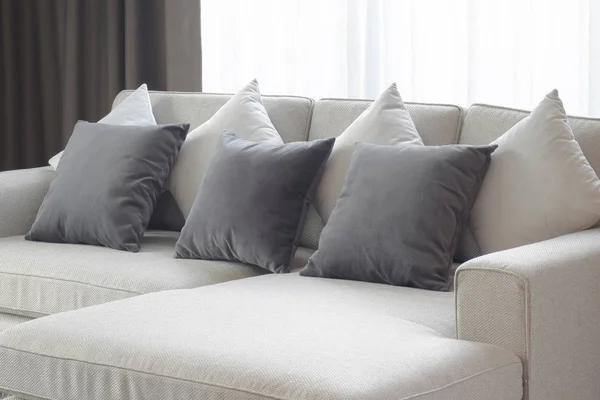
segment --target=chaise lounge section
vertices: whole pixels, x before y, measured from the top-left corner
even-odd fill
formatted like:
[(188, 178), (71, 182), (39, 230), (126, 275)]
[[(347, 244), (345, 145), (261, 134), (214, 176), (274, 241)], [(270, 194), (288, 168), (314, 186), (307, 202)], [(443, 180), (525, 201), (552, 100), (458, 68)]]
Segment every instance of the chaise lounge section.
[(2, 365), (20, 366), (3, 376), (3, 388), (43, 398), (80, 399), (314, 399), (519, 399), (522, 391), (522, 367), (518, 357), (496, 346), (454, 339), (453, 294), (377, 284), (326, 279), (309, 279), (292, 274), (251, 278), (195, 289), (162, 292), (48, 317), (15, 327), (0, 339)]

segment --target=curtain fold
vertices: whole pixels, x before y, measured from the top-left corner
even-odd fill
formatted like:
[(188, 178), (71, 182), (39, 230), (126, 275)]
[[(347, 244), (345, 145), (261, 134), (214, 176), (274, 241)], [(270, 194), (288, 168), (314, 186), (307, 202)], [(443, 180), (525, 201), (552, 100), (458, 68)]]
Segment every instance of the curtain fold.
[(62, 150), (71, 133), (74, 123), (79, 119), (96, 121), (109, 112), (113, 97), (121, 90), (135, 88), (145, 81), (151, 90), (201, 91), (200, 0), (113, 0), (91, 1), (63, 0), (0, 0), (0, 138), (0, 170), (44, 165), (49, 157)]
[(331, 97), (374, 98), (392, 82), (396, 81), (405, 101), (450, 103), (465, 106), (479, 102), (531, 109), (550, 90), (557, 88), (570, 114), (600, 117), (600, 0), (299, 0), (202, 0), (202, 24), (205, 60), (203, 67), (204, 90), (214, 92), (233, 92), (250, 79), (258, 77), (263, 93), (306, 95), (314, 98)]

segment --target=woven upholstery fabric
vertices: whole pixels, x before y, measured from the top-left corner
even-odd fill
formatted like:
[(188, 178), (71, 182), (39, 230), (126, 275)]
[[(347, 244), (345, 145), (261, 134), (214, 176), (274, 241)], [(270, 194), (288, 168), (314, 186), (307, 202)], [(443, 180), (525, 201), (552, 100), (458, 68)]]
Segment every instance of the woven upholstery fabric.
[(132, 253), (95, 246), (28, 242), (21, 237), (0, 238), (0, 312), (36, 317), (121, 299), (146, 293), (170, 289), (191, 288), (263, 274), (261, 269), (237, 263), (196, 260), (179, 260), (174, 258), (175, 246), (178, 233), (150, 231), (143, 238), (140, 253)]
[[(412, 103), (404, 103), (421, 137), (426, 145), (440, 145), (457, 143), (462, 119), (463, 110), (458, 106)], [(361, 113), (367, 109), (372, 102), (368, 100), (321, 99), (315, 102), (313, 112), (309, 134), (309, 140), (319, 139), (339, 136)], [(301, 245), (307, 247), (316, 249), (323, 226), (323, 222), (312, 205), (311, 205), (307, 214), (307, 218), (301, 240)]]
[(488, 144), (495, 140), (502, 135), (518, 122), (530, 114), (528, 111), (480, 104), (475, 104), (470, 107), (466, 111), (459, 139), (459, 143), (464, 144), (479, 145)]
[(324, 226), (324, 224), (321, 218), (318, 214), (314, 206), (310, 203), (306, 216), (305, 224), (301, 235), (300, 242), (302, 246), (313, 249), (317, 250), (321, 232)]
[(167, 291), (55, 315), (18, 326), (0, 335), (0, 390), (52, 399), (219, 399), (351, 400), (402, 399), (521, 399), (521, 361), (509, 352), (494, 346), (448, 338), (453, 322), (451, 294), (372, 284), (300, 277), (296, 273), (258, 277), (190, 290)]
[[(7, 329), (20, 323), (26, 322), (32, 319), (31, 318), (15, 315), (10, 314), (0, 313), (0, 332), (1, 332)], [(7, 397), (10, 395), (5, 394), (0, 391), (0, 399), (4, 399), (8, 398), (14, 400), (19, 400), (15, 397)]]
[[(299, 392), (292, 387), (293, 396), (279, 397), (271, 395), (263, 395), (233, 388), (205, 386), (199, 390), (193, 386), (194, 382), (190, 382), (187, 387), (174, 387), (172, 378), (152, 375), (143, 378), (147, 378), (144, 383), (146, 388), (139, 390), (139, 378), (133, 382), (131, 391), (139, 391), (140, 395), (128, 394), (124, 397), (110, 397), (119, 396), (128, 392), (112, 386), (96, 394), (90, 394), (89, 391), (71, 389), (68, 393), (75, 392), (78, 399), (129, 399), (133, 400), (158, 399), (249, 400), (302, 400), (315, 399), (322, 400), (326, 399), (371, 400), (387, 400), (391, 398), (402, 400), (515, 400), (522, 400), (521, 366), (519, 363), (512, 363), (502, 366), (489, 368), (475, 373), (462, 379), (446, 379), (449, 383), (445, 386), (407, 396), (397, 397), (387, 397), (388, 393), (372, 393), (376, 390), (356, 390), (357, 394), (347, 397), (345, 393), (341, 396), (336, 393), (331, 397), (332, 390), (321, 393), (295, 394)], [(116, 369), (110, 370), (90, 371), (91, 366), (83, 364), (74, 368), (81, 369), (86, 368), (88, 371), (70, 371), (74, 377), (83, 379), (91, 375), (92, 379), (112, 381), (120, 380), (129, 382), (126, 372)], [(43, 397), (31, 397), (23, 394), (16, 396), (6, 394), (4, 398), (0, 392), (0, 399), (7, 400), (38, 400)], [(398, 384), (405, 384), (407, 379), (399, 379)], [(131, 375), (143, 375), (133, 371)], [(298, 377), (290, 377), (291, 383)], [(64, 369), (60, 369), (60, 374), (64, 373)], [(425, 375), (432, 371), (423, 371)], [(44, 365), (47, 369), (52, 366)], [(67, 393), (66, 389), (60, 393)], [(321, 388), (317, 387), (315, 391)]]
[[(413, 103), (404, 103), (421, 137), (426, 145), (457, 144), (463, 110), (457, 106)], [(369, 107), (372, 101), (368, 100), (322, 99), (315, 102), (309, 134), (309, 140), (320, 139), (339, 136), (361, 113)]]
[(526, 391), (529, 400), (590, 399), (600, 399), (600, 321), (598, 287), (600, 280), (600, 229), (592, 229), (479, 257), (464, 264), (456, 272), (457, 335), (459, 339), (476, 341), (498, 345), (519, 356), (525, 365), (524, 375), (527, 379)]
[(28, 232), (36, 217), (39, 208), (47, 192), (54, 175), (54, 171), (50, 167), (28, 169), (0, 172), (0, 237), (23, 235)]
[(4, 313), (0, 313), (0, 332), (18, 324), (31, 320), (33, 318), (12, 314)]
[[(0, 313), (0, 332), (1, 332), (11, 327), (30, 320), (33, 318), (4, 313)], [(0, 389), (0, 399), (6, 399), (7, 397), (12, 400), (20, 400), (15, 397), (8, 397), (10, 395), (2, 393)]]
[[(151, 91), (150, 96), (154, 115), (158, 124), (181, 123), (181, 122), (190, 123), (190, 131), (205, 122), (233, 96), (226, 94), (194, 93), (164, 92), (155, 92)], [(286, 142), (307, 140), (311, 113), (314, 100), (305, 97), (283, 96), (275, 96), (261, 95), (262, 101), (274, 126), (282, 138)], [(119, 93), (113, 103), (113, 109), (133, 91), (127, 90)]]

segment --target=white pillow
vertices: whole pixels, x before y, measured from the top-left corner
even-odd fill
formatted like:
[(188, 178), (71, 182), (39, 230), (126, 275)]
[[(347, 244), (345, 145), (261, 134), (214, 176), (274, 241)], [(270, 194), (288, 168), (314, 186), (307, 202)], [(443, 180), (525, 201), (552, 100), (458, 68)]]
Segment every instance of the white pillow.
[(270, 142), (280, 144), (284, 142), (274, 127), (261, 101), (258, 81), (254, 79), (236, 94), (206, 122), (189, 133), (182, 147), (171, 173), (170, 182), (170, 189), (183, 215), (187, 219), (210, 162), (214, 154), (221, 133), (225, 130), (233, 132), (238, 136), (245, 139), (258, 142)]
[(424, 144), (402, 100), (395, 83), (389, 87), (337, 138), (331, 154), (328, 160), (315, 196), (314, 204), (317, 211), (326, 224), (341, 192), (356, 142), (365, 142), (383, 145), (413, 144), (418, 145)]
[(552, 238), (582, 230), (592, 226), (600, 219), (600, 180), (585, 157), (568, 124), (565, 111), (556, 89), (545, 97), (529, 116), (518, 123), (494, 142), (499, 146), (492, 156), (492, 161), (471, 214), (471, 229), (481, 250), (485, 254)]
[[(156, 125), (156, 121), (153, 114), (147, 84), (143, 84), (126, 98), (107, 115), (97, 122), (114, 125), (138, 125), (142, 126), (149, 125)], [(58, 166), (59, 161), (63, 153), (62, 151), (49, 160), (49, 164), (55, 171)]]

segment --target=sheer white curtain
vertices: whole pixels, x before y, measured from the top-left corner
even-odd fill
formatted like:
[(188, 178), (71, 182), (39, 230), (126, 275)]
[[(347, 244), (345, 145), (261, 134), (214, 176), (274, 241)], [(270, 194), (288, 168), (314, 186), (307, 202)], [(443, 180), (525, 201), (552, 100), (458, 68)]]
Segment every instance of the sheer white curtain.
[(531, 109), (551, 89), (557, 87), (570, 114), (600, 116), (600, 0), (202, 0), (203, 86), (205, 91), (233, 92), (255, 76), (259, 79), (263, 93), (304, 95), (315, 98), (332, 97), (373, 98), (394, 80), (397, 84), (405, 101), (441, 102), (468, 105), (475, 101)]

